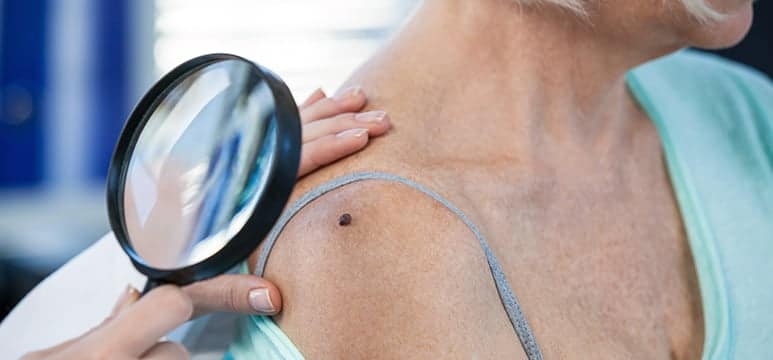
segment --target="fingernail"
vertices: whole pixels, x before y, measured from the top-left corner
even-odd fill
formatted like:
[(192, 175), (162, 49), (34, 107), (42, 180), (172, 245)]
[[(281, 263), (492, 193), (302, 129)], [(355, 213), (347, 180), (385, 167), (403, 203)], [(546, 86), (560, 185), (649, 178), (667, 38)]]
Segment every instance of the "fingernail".
[(127, 285), (125, 289), (120, 296), (113, 308), (110, 316), (113, 316), (119, 312), (122, 308), (136, 300), (139, 296), (139, 292), (131, 285)]
[(367, 134), (368, 133), (368, 129), (360, 128), (356, 128), (352, 129), (349, 129), (339, 133), (335, 136), (340, 138), (361, 137)]
[(361, 113), (356, 114), (355, 117), (356, 120), (364, 122), (383, 122), (387, 115), (386, 111), (382, 111), (372, 111)]
[(359, 87), (352, 87), (347, 89), (341, 93), (335, 96), (334, 99), (339, 100), (345, 100), (362, 96), (363, 93), (361, 88)]
[(276, 312), (276, 309), (271, 300), (268, 288), (261, 288), (249, 291), (249, 302), (252, 308), (256, 311), (260, 313), (270, 314)]

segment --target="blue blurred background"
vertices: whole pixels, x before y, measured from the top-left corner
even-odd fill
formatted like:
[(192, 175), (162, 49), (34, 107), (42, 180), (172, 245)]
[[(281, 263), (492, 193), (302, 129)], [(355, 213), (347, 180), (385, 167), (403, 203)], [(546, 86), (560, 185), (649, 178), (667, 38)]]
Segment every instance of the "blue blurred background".
[[(332, 92), (354, 67), (373, 53), (410, 13), (417, 0), (217, 0), (0, 0), (0, 319), (36, 282), (109, 231), (104, 200), (104, 182), (113, 146), (132, 106), (156, 78), (186, 59), (209, 52), (230, 52), (248, 57), (276, 71), (286, 80), (297, 97), (305, 97), (319, 85)], [(770, 2), (758, 2), (753, 31), (741, 45), (719, 53), (751, 65), (771, 75), (773, 71), (773, 31)]]

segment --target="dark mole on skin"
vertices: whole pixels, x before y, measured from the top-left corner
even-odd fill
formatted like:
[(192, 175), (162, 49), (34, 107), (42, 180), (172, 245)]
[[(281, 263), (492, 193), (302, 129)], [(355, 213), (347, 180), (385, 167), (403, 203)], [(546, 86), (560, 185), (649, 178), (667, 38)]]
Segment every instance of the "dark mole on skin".
[(352, 216), (348, 213), (343, 213), (339, 218), (338, 222), (340, 226), (346, 226), (350, 224), (351, 224), (352, 218)]

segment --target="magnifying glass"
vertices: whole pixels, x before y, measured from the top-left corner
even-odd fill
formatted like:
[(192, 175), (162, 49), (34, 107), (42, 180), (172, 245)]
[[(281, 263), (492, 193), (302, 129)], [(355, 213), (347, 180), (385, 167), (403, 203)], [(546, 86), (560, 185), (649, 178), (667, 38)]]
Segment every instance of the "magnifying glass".
[(192, 59), (175, 68), (152, 87), (133, 110), (121, 134), (111, 161), (107, 182), (107, 200), (109, 220), (116, 238), (136, 268), (149, 279), (143, 293), (162, 284), (184, 285), (222, 274), (249, 256), (271, 229), (286, 204), (296, 180), (301, 150), (301, 128), (297, 107), (286, 84), (268, 70), (246, 59), (231, 54), (209, 54)]

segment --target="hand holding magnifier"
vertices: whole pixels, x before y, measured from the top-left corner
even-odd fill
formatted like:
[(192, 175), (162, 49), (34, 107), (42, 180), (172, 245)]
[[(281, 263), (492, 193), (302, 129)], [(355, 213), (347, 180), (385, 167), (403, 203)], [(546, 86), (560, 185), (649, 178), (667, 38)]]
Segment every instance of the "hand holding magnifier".
[[(107, 196), (110, 223), (116, 237), (136, 268), (149, 278), (145, 292), (160, 284), (184, 285), (221, 274), (248, 257), (274, 225), (289, 197), (299, 171), (302, 143), (300, 114), (288, 88), (276, 75), (256, 64), (234, 55), (213, 54), (195, 58), (177, 67), (152, 87), (131, 114), (118, 142), (109, 170)], [(389, 125), (371, 123), (359, 131), (361, 147), (365, 145), (369, 128), (375, 126), (383, 133)], [(319, 114), (335, 115), (321, 104), (315, 111)], [(313, 129), (336, 128), (334, 123), (326, 123)]]
[[(265, 77), (265, 70), (243, 59), (229, 55), (208, 55), (183, 64), (156, 84), (143, 99), (132, 114), (123, 132), (112, 163), (108, 191), (112, 220), (125, 230), (121, 243), (139, 270), (141, 264), (158, 274), (172, 275), (164, 278), (150, 276), (146, 291), (161, 283), (183, 284), (217, 274), (217, 263), (198, 276), (179, 275), (182, 269), (191, 270), (207, 261), (191, 262), (176, 262), (190, 255), (187, 240), (184, 229), (194, 228), (191, 213), (180, 211), (183, 206), (201, 204), (196, 202), (184, 202), (184, 195), (196, 195), (187, 186), (198, 184), (191, 172), (198, 166), (218, 161), (238, 168), (238, 161), (257, 161), (257, 157), (237, 157), (251, 149), (243, 147), (233, 153), (234, 159), (214, 156), (231, 142), (252, 141), (244, 138), (260, 133), (261, 125), (239, 122), (278, 121), (277, 115), (253, 118), (223, 106), (223, 102), (246, 91), (256, 95), (257, 86), (247, 86), (239, 82), (245, 72)], [(98, 353), (113, 355), (123, 354), (130, 358), (156, 357), (187, 358), (185, 350), (177, 344), (157, 341), (159, 336), (199, 313), (218, 311), (270, 314), (281, 309), (281, 298), (273, 285), (259, 277), (247, 275), (223, 275), (207, 281), (189, 285), (182, 289), (167, 286), (138, 301), (139, 294), (133, 290), (127, 291), (116, 306), (112, 315), (97, 327), (81, 336), (51, 348), (28, 354), (24, 359), (53, 359), (92, 356)], [(356, 89), (352, 89), (330, 99), (319, 90), (300, 106), (303, 148), (298, 177), (357, 151), (366, 145), (370, 136), (382, 136), (391, 126), (388, 116), (379, 111), (359, 113), (366, 104), (365, 95)], [(275, 300), (271, 311), (255, 307), (247, 293), (269, 288)], [(229, 178), (209, 179), (211, 185), (229, 183)], [(202, 129), (213, 129), (213, 124), (224, 125), (207, 135)], [(206, 219), (208, 212), (199, 209), (197, 219)], [(207, 86), (224, 79), (229, 80), (218, 87)], [(288, 93), (280, 81), (279, 95)], [(265, 140), (252, 140), (253, 147), (261, 143)], [(262, 234), (254, 238), (255, 245), (262, 238)], [(241, 91), (228, 91), (240, 85)], [(120, 187), (124, 195), (113, 192)], [(208, 136), (219, 136), (215, 142)], [(202, 185), (192, 189), (208, 189)]]

